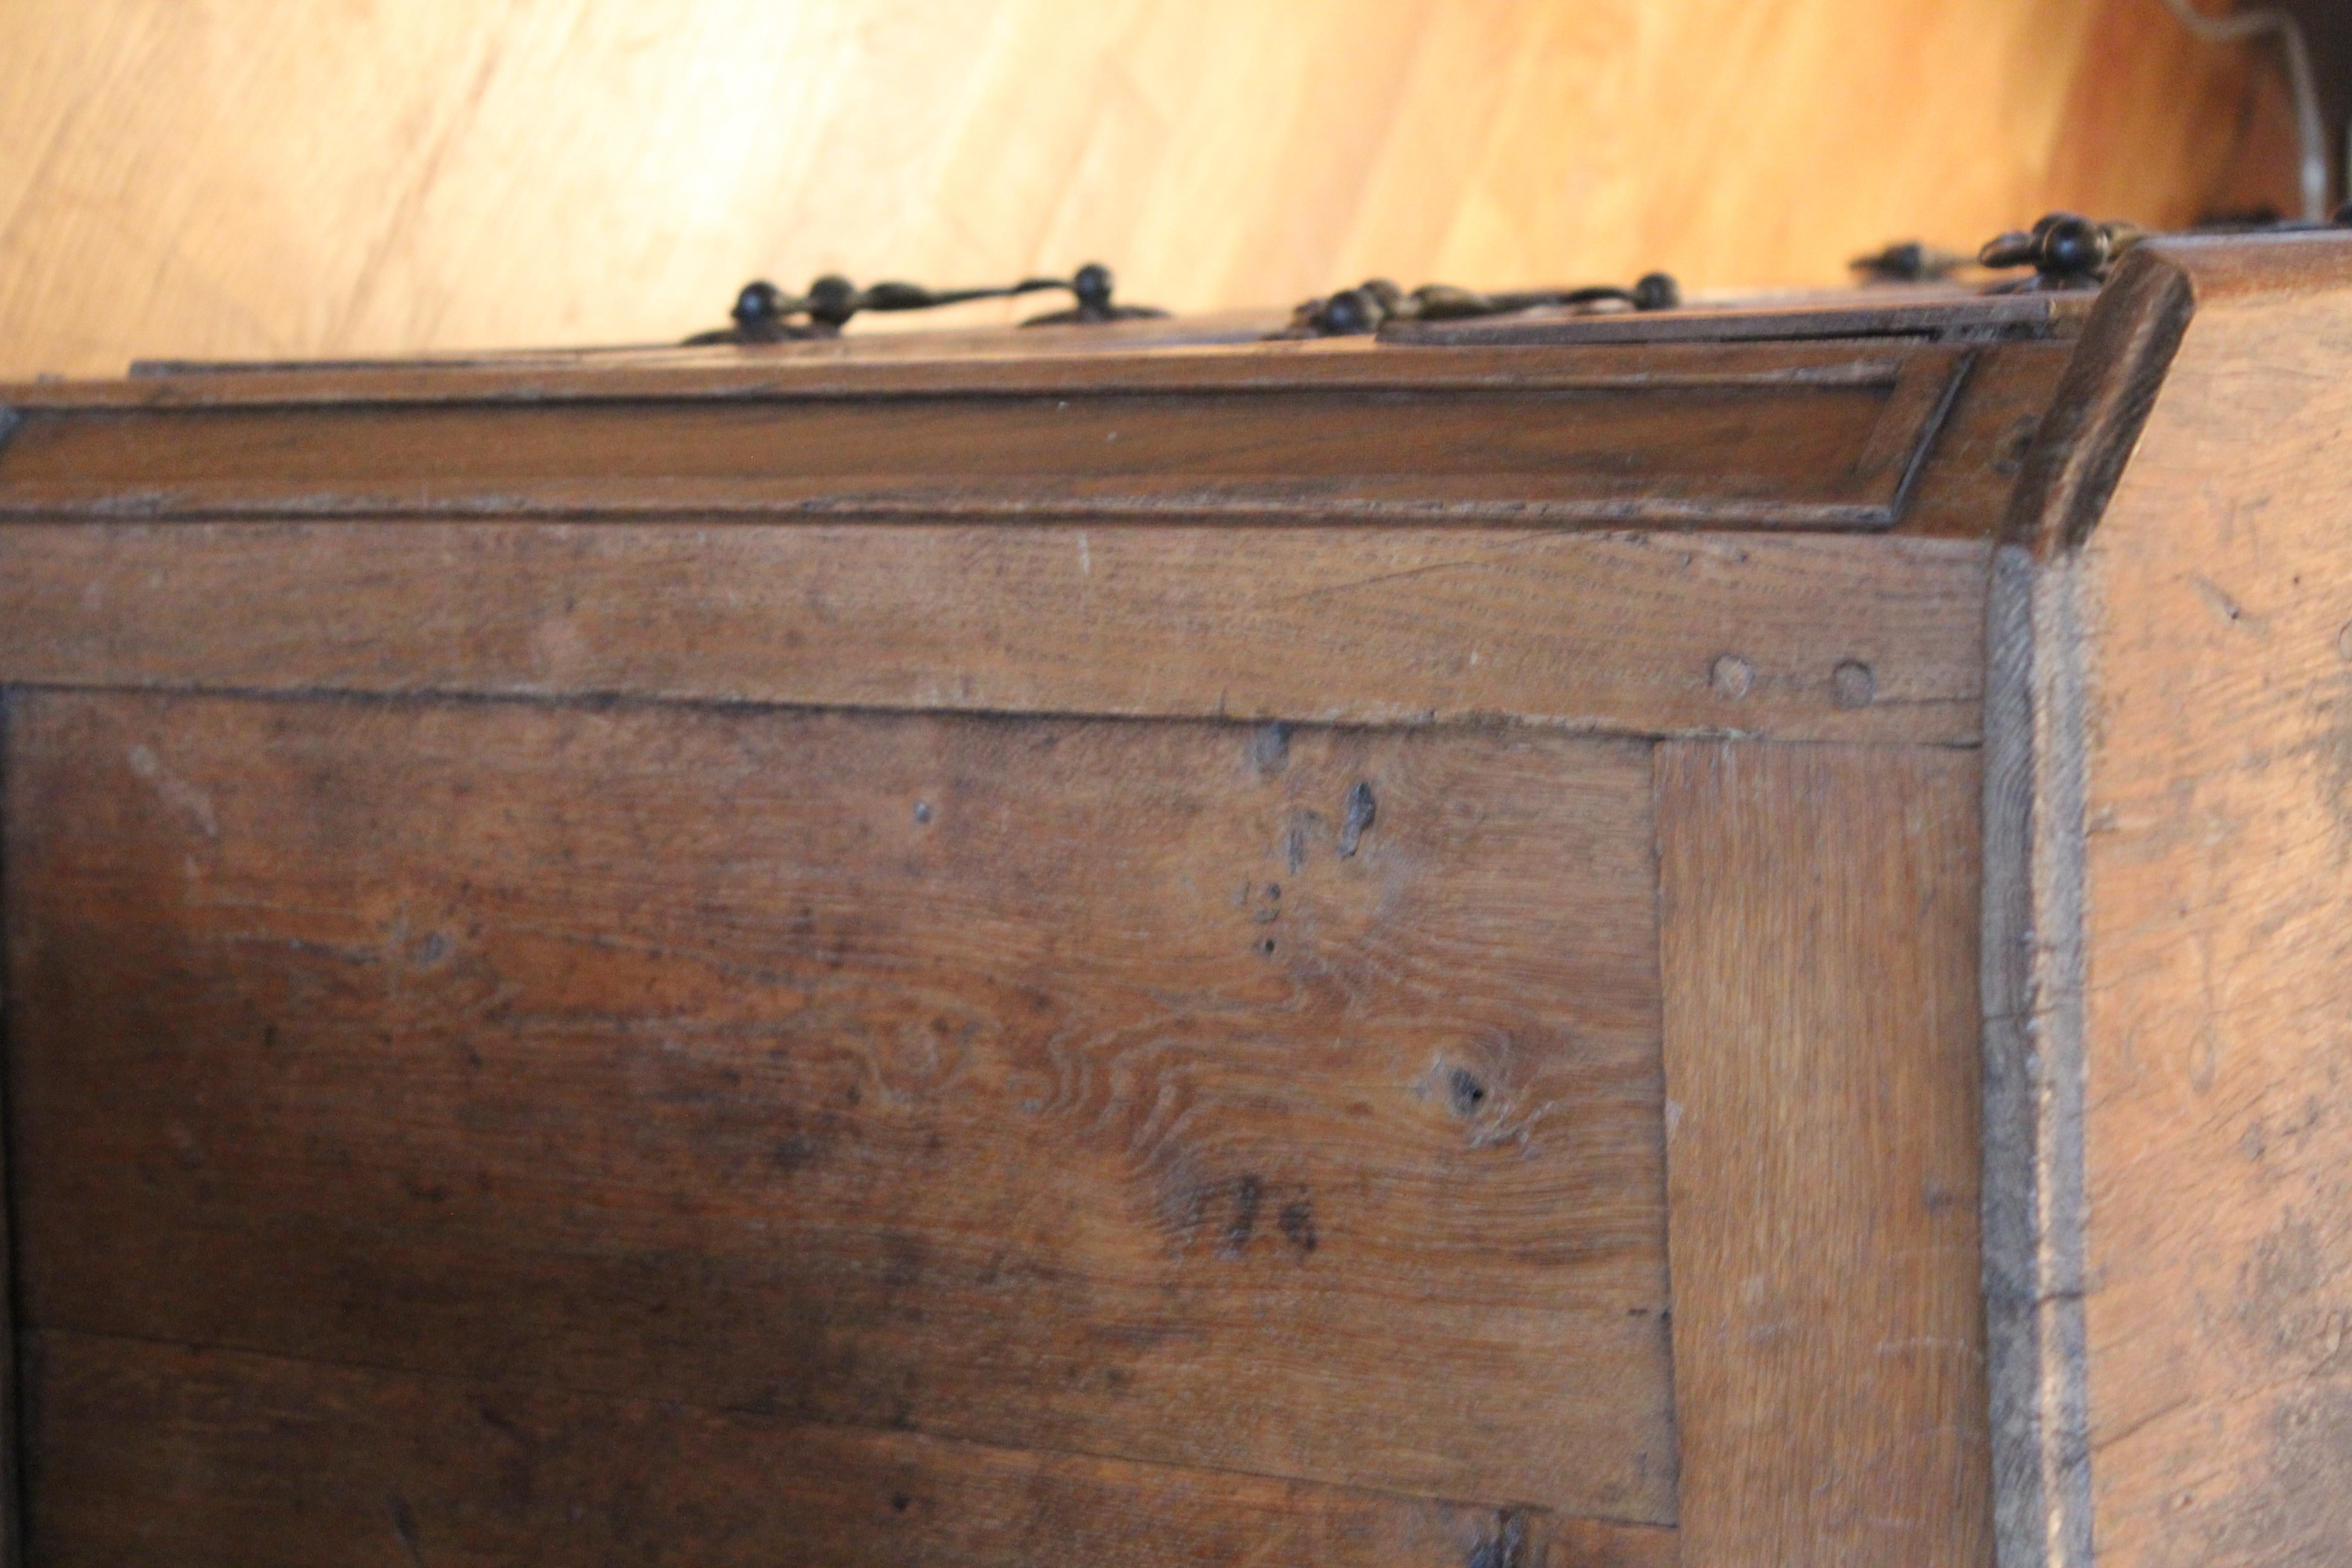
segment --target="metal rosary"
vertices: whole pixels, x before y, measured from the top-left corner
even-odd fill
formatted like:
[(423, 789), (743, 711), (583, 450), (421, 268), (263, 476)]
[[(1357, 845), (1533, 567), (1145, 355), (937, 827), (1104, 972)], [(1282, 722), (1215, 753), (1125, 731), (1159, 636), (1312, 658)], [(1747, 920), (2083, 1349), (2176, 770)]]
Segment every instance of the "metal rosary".
[(732, 325), (686, 338), (687, 346), (772, 342), (835, 337), (857, 314), (929, 310), (973, 300), (1009, 298), (1046, 291), (1066, 291), (1075, 299), (1071, 308), (1029, 319), (1023, 326), (1088, 324), (1163, 317), (1166, 312), (1150, 307), (1118, 304), (1112, 299), (1114, 278), (1107, 267), (1090, 262), (1068, 279), (1030, 278), (1010, 285), (940, 289), (888, 280), (862, 288), (837, 275), (820, 276), (802, 296), (789, 295), (772, 282), (758, 279), (740, 289), (730, 313)]
[(1465, 320), (1514, 314), (1540, 308), (1591, 310), (1615, 307), (1644, 311), (1672, 309), (1680, 304), (1679, 288), (1673, 277), (1658, 271), (1643, 277), (1632, 289), (1605, 286), (1485, 293), (1442, 284), (1424, 285), (1409, 292), (1387, 279), (1371, 279), (1355, 288), (1305, 301), (1296, 308), (1288, 326), (1271, 336), (1292, 339), (1367, 334), (1394, 321)]

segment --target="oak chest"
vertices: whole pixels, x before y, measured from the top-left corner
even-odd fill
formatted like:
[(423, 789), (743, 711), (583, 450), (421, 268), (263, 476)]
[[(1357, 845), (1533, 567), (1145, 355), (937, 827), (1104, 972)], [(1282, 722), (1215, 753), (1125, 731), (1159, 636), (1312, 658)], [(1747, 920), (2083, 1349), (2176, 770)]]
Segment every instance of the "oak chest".
[(462, 363), (213, 370), (0, 389), (0, 618), (13, 1538), (25, 1563), (1377, 1564), (1383, 1568), (2030, 1568), (2352, 1561), (2352, 548), (2337, 442), (2352, 417), (2352, 239), (2299, 236), (2145, 246), (2097, 295), (1863, 295), (1831, 304), (1432, 326), (1326, 343), (1163, 324)]

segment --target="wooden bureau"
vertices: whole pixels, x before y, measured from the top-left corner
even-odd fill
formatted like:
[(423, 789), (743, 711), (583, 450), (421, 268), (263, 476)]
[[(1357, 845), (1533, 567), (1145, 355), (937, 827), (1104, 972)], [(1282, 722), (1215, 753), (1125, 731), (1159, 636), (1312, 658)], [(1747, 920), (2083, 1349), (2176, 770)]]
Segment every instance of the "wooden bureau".
[(2079, 1568), (2352, 1562), (2352, 518), (2336, 444), (2352, 419), (2352, 237), (2309, 234), (2143, 246), (2097, 296), (1873, 293), (1804, 306), (1427, 325), (1326, 343), (1168, 323), (408, 364), (205, 370), (0, 388), (0, 529), (14, 1560), (29, 1564), (1356, 1564), (1411, 1568)]

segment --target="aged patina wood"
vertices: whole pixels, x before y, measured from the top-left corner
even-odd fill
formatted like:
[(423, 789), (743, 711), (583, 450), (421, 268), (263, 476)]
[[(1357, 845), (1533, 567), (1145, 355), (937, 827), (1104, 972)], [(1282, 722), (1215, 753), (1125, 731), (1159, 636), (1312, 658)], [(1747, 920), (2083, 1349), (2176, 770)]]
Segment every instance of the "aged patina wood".
[(1634, 735), (1738, 732), (1785, 738), (1970, 743), (1977, 735), (1987, 548), (1982, 542), (1434, 530), (1072, 527), (1038, 524), (758, 526), (708, 521), (674, 524), (456, 522), (26, 523), (0, 528), (0, 682), (67, 686), (692, 700), (980, 711), (1386, 723), (1508, 722)]
[(2352, 244), (2325, 234), (2156, 244), (2130, 259), (2103, 301), (2066, 392), (2065, 440), (2038, 456), (1996, 591), (1994, 750), (2007, 759), (1987, 809), (2014, 849), (2012, 931), (2024, 943), (1997, 988), (2012, 1023), (1990, 1039), (1996, 1078), (1991, 1289), (2005, 1492), (2002, 1563), (2022, 1568), (2236, 1568), (2339, 1562), (2352, 1552), (2347, 1432), (2352, 1432), (2352, 1364), (2339, 1354), (2352, 1307), (2352, 1230), (2345, 1223), (2344, 977), (2352, 963), (2352, 877), (2347, 876), (2346, 690), (2352, 679), (2352, 577), (2340, 447), (2352, 406), (2343, 371)]
[(52, 1478), (32, 1522), (47, 1562), (232, 1562), (245, 1568), (316, 1568), (320, 1563), (444, 1562), (601, 1568), (616, 1561), (698, 1568), (1022, 1568), (1063, 1562), (1108, 1568), (1191, 1568), (1204, 1562), (1254, 1568), (1459, 1568), (1466, 1563), (1550, 1563), (1561, 1568), (1676, 1568), (1675, 1531), (1258, 1478), (931, 1438), (912, 1433), (806, 1426), (767, 1415), (49, 1331), (35, 1339), (40, 1431)]
[(2351, 597), (2331, 468), (2350, 241), (2318, 235), (2151, 245), (2098, 298), (1923, 321), (1880, 299), (1820, 340), (1444, 346), (1342, 342), (1026, 353), (986, 338), (887, 354), (682, 353), (183, 375), (8, 390), (20, 421), (0, 460), (0, 680), (8, 689), (9, 1117), (35, 1562), (110, 1560), (133, 1525), (321, 1557), (626, 1553), (652, 1524), (631, 1466), (674, 1491), (676, 1540), (709, 1553), (818, 1517), (837, 1561), (1248, 1558), (1503, 1567), (1772, 1563), (2268, 1568), (2344, 1556), (2338, 1344), (2352, 1319), (2335, 1083), (2347, 916), (2336, 809)]
[(1682, 1460), (1682, 1563), (1691, 1568), (1802, 1563), (1819, 1568), (1990, 1568), (1990, 1511), (1979, 1237), (1976, 756), (1967, 751), (1677, 742), (1657, 755), (1675, 1375)]
[(1648, 748), (1507, 730), (1404, 732), (780, 712), (54, 694), (17, 699), (7, 773), (13, 1078), (20, 1134), (21, 1289), (31, 1326), (591, 1393), (1664, 1525), (1674, 1519)]
[(690, 373), (589, 366), (325, 375), (260, 372), (9, 393), (24, 422), (0, 455), (0, 515), (81, 511), (107, 516), (737, 512), (955, 517), (1254, 518), (1879, 528), (1895, 523), (1969, 365), (1965, 350), (1895, 339), (1882, 343), (1352, 352), (1245, 351), (912, 363), (737, 358)]

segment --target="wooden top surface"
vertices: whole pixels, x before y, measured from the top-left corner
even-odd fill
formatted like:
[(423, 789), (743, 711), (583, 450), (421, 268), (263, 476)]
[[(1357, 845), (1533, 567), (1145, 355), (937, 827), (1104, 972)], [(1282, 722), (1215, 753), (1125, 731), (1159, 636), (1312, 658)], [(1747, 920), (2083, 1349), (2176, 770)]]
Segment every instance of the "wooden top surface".
[[(1700, 297), (1674, 310), (1571, 312), (1539, 310), (1493, 319), (1392, 323), (1376, 338), (1280, 339), (1288, 311), (1265, 308), (1088, 326), (950, 328), (856, 327), (837, 337), (747, 345), (647, 343), (578, 348), (526, 348), (364, 359), (133, 362), (125, 378), (0, 383), (0, 404), (20, 409), (260, 402), (517, 396), (748, 395), (822, 379), (824, 371), (898, 366), (918, 378), (952, 363), (977, 374), (977, 362), (1059, 364), (1066, 375), (1095, 379), (1078, 361), (1164, 360), (1218, 380), (1247, 364), (1253, 374), (1335, 355), (1351, 359), (1381, 348), (1612, 347), (1905, 338), (1982, 342), (2074, 336), (2097, 296), (2094, 292), (1991, 294), (1946, 285), (1893, 285), (1851, 289)], [(1412, 377), (1442, 371), (1409, 361), (1392, 373)], [(1159, 373), (1181, 381), (1186, 369)]]
[(2056, 296), (1984, 297), (1908, 289), (1858, 291), (1846, 302), (1779, 302), (1569, 321), (1452, 324), (1415, 338), (1268, 341), (1266, 315), (1057, 329), (855, 333), (823, 342), (488, 354), (462, 359), (235, 366), (151, 365), (122, 380), (0, 386), (0, 517), (808, 516), (1266, 521), (1881, 531), (1988, 538), (2006, 509), (2032, 433), (2070, 352)]
[(1538, 310), (1510, 316), (1461, 321), (1397, 323), (1382, 331), (1382, 341), (1402, 345), (1508, 345), (1757, 342), (1921, 335), (1949, 342), (2072, 337), (2078, 334), (2098, 295), (2095, 289), (1993, 294), (1947, 285), (1884, 285), (1859, 289), (1694, 300), (1675, 310), (1573, 312)]

